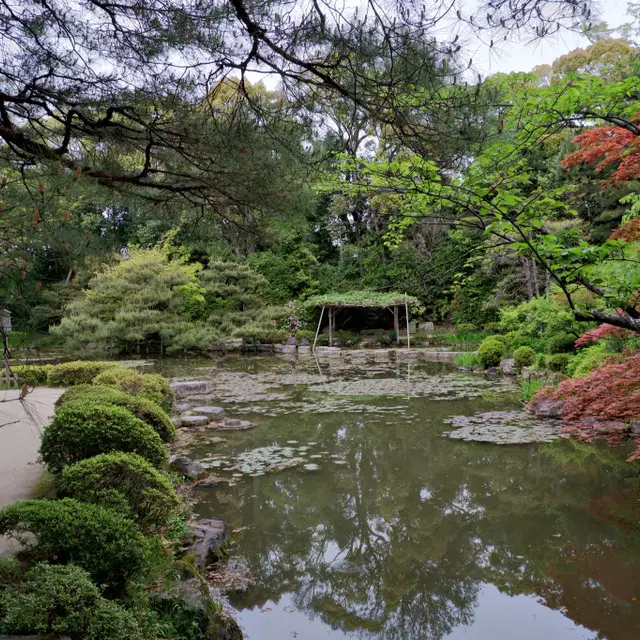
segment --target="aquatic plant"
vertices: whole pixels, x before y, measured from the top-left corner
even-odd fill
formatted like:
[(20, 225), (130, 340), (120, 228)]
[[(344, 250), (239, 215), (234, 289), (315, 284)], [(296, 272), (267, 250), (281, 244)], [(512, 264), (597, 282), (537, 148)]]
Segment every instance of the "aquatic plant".
[(529, 402), (539, 390), (546, 386), (546, 383), (539, 379), (533, 378), (534, 379), (522, 380), (520, 383), (519, 387), (522, 398), (525, 403)]
[(475, 368), (480, 366), (480, 362), (478, 356), (476, 352), (470, 352), (468, 353), (456, 354), (454, 357), (454, 364), (459, 367), (464, 367)]

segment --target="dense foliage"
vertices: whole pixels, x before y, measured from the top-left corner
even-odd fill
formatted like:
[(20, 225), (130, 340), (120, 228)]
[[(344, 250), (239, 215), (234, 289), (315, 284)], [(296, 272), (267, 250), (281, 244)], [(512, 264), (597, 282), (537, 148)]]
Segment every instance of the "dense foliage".
[(90, 573), (72, 564), (57, 566), (43, 562), (35, 565), (27, 572), (17, 588), (6, 593), (0, 606), (0, 628), (4, 633), (19, 634), (37, 633), (43, 636), (62, 634), (73, 639), (108, 640), (118, 640), (125, 637), (134, 640), (140, 640), (143, 636), (135, 616), (121, 606), (102, 597), (99, 589), (91, 580)]
[(151, 401), (166, 410), (170, 410), (175, 396), (166, 379), (158, 374), (143, 374), (133, 369), (122, 367), (108, 369), (94, 378), (93, 383), (98, 386), (112, 387), (125, 393)]
[(129, 453), (116, 452), (101, 454), (78, 462), (65, 469), (60, 477), (59, 488), (62, 494), (80, 500), (110, 507), (137, 522), (144, 532), (165, 525), (178, 504), (178, 499), (169, 479), (140, 456)]
[(50, 371), (48, 377), (48, 383), (53, 386), (70, 386), (80, 384), (88, 384), (92, 382), (96, 376), (109, 369), (117, 367), (117, 363), (113, 362), (73, 361), (55, 365)]
[(56, 500), (31, 500), (19, 502), (4, 508), (0, 513), (0, 534), (22, 537), (26, 544), (25, 556), (60, 564), (73, 563), (86, 570), (98, 584), (110, 585), (115, 588), (122, 588), (127, 579), (141, 571), (148, 546), (136, 525), (110, 509), (70, 499)]
[(170, 418), (160, 405), (144, 397), (132, 395), (105, 385), (94, 384), (92, 385), (78, 385), (70, 388), (64, 392), (56, 402), (56, 406), (60, 407), (69, 403), (79, 401), (84, 404), (92, 402), (99, 404), (110, 404), (125, 408), (138, 418), (153, 427), (165, 442), (171, 441), (175, 436), (175, 428)]
[(118, 451), (136, 453), (157, 467), (167, 460), (167, 451), (158, 433), (150, 426), (122, 407), (90, 402), (85, 404), (80, 401), (76, 401), (58, 409), (52, 421), (44, 431), (40, 452), (45, 465), (54, 474), (60, 474), (66, 466), (96, 455)]

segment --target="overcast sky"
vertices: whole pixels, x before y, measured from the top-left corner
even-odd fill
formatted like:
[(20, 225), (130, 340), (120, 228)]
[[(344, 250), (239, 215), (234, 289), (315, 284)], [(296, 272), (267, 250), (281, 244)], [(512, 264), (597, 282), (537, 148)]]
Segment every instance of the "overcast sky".
[[(550, 64), (558, 57), (576, 48), (588, 46), (589, 42), (583, 37), (577, 34), (565, 32), (560, 36), (546, 38), (534, 44), (519, 43), (513, 42), (503, 44), (498, 52), (492, 51), (489, 47), (479, 44), (474, 55), (474, 67), (484, 75), (498, 72), (529, 71), (539, 64)], [(629, 21), (626, 15), (627, 0), (604, 0), (600, 5), (600, 17), (597, 22), (607, 22), (610, 27), (615, 27)], [(473, 52), (473, 46), (468, 49)]]

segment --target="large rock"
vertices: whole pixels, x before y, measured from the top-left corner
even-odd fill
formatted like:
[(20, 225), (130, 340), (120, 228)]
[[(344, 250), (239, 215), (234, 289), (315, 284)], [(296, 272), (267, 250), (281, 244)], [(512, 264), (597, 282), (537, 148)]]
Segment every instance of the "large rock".
[(179, 472), (184, 476), (191, 479), (196, 479), (203, 476), (207, 473), (204, 467), (197, 461), (184, 456), (175, 456), (170, 459), (170, 466)]
[(274, 344), (273, 347), (274, 353), (287, 354), (295, 354), (298, 348), (296, 345), (282, 344)]
[(503, 374), (508, 375), (516, 375), (515, 363), (515, 359), (511, 358), (501, 360), (500, 364), (500, 368)]
[(190, 610), (205, 615), (208, 620), (206, 631), (206, 640), (243, 640), (243, 635), (237, 623), (224, 609), (224, 604), (220, 602), (215, 590), (202, 579), (198, 578), (191, 578), (166, 587), (152, 596), (155, 601), (173, 601)]
[(189, 545), (186, 553), (194, 557), (194, 563), (197, 569), (201, 571), (205, 569), (208, 563), (216, 559), (221, 555), (220, 548), (225, 542), (228, 536), (228, 531), (226, 525), (222, 521), (214, 519), (201, 519), (186, 533), (185, 540)]
[(210, 381), (179, 381), (177, 382), (172, 382), (170, 386), (174, 392), (177, 398), (182, 398), (195, 395), (211, 393), (212, 389)]
[(193, 415), (199, 415), (208, 416), (210, 420), (218, 419), (222, 417), (224, 413), (224, 409), (222, 407), (214, 406), (201, 406), (199, 407), (194, 407), (191, 411)]
[(536, 416), (544, 418), (554, 418), (556, 419), (561, 418), (561, 412), (563, 401), (550, 398), (535, 398), (535, 396), (530, 404), (530, 408)]

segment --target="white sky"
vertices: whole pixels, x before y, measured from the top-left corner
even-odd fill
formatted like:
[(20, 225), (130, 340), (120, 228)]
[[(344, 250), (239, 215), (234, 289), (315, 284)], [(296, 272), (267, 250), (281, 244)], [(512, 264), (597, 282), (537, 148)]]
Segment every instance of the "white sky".
[[(555, 59), (576, 48), (588, 46), (589, 42), (581, 35), (565, 32), (561, 36), (549, 37), (531, 44), (512, 42), (503, 42), (498, 51), (492, 50), (487, 46), (480, 43), (467, 47), (473, 57), (473, 67), (484, 76), (497, 72), (528, 71), (541, 64), (551, 64)], [(627, 0), (606, 0), (600, 3), (599, 11), (600, 15), (595, 21), (608, 23), (609, 27), (616, 27), (630, 20), (626, 15)]]

